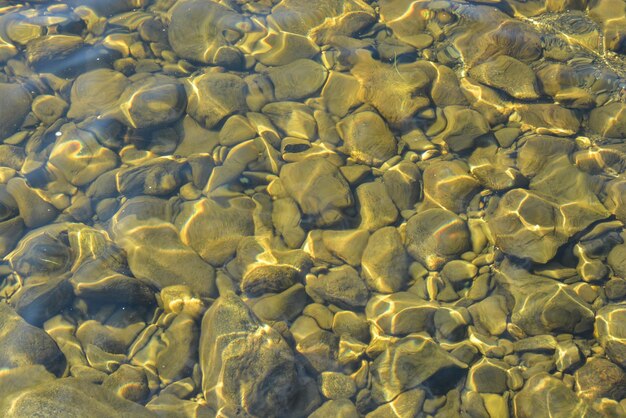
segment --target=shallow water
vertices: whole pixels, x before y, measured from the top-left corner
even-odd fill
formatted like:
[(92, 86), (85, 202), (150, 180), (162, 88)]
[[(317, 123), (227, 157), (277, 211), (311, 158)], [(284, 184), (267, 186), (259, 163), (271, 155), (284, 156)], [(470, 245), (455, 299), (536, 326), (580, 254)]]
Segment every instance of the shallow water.
[(0, 416), (7, 417), (407, 417), (626, 417), (626, 144), (626, 4), (621, 0), (476, 1), (346, 0), (36, 0), (0, 2), (0, 360)]

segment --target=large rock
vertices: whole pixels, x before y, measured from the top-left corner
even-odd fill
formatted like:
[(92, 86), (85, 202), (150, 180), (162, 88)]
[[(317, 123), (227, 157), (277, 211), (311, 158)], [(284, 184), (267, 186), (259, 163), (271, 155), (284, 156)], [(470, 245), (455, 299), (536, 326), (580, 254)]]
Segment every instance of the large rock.
[(572, 333), (576, 334), (588, 332), (593, 328), (594, 314), (589, 305), (585, 302), (569, 287), (555, 280), (538, 276), (534, 276), (520, 266), (506, 258), (496, 270), (495, 278), (499, 285), (507, 295), (513, 306), (510, 321), (517, 326), (528, 335), (541, 335), (553, 333)]
[(553, 377), (546, 373), (539, 373), (527, 380), (523, 388), (513, 399), (513, 406), (516, 418), (566, 418), (570, 417), (593, 418), (599, 418), (603, 416), (591, 408), (591, 405), (577, 398), (576, 394), (572, 391), (561, 381)]
[(240, 408), (248, 414), (256, 416), (282, 416), (288, 412), (297, 389), (295, 363), (293, 352), (277, 331), (261, 322), (239, 297), (231, 292), (220, 297), (207, 311), (202, 321), (200, 344), (200, 366), (203, 374), (202, 389), (209, 406), (217, 410), (226, 407)]
[(3, 354), (0, 358), (0, 369), (12, 369), (32, 365), (42, 365), (51, 372), (60, 375), (64, 372), (66, 365), (65, 357), (55, 342), (46, 332), (27, 323), (6, 303), (0, 303), (0, 346), (0, 350)]

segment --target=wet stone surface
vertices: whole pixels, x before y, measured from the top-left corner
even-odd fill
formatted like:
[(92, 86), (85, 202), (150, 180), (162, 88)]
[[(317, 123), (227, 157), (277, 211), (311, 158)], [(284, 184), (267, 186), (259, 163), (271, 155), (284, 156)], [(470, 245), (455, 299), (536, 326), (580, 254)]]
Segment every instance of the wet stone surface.
[(0, 3), (0, 417), (122, 417), (371, 418), (481, 418), (626, 417), (626, 8), (622, 0), (490, 0), (486, 1), (338, 0), (32, 0)]

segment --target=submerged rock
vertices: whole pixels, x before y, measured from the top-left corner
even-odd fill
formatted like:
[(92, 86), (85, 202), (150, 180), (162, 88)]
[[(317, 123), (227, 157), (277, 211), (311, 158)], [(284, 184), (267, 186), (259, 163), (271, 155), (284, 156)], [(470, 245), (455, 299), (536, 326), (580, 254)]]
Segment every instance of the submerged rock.
[(221, 296), (207, 311), (203, 319), (200, 341), (200, 366), (203, 373), (202, 386), (205, 397), (209, 406), (217, 410), (226, 407), (239, 408), (251, 415), (272, 416), (282, 415), (288, 411), (297, 389), (296, 385), (297, 379), (293, 352), (277, 331), (261, 322), (243, 302), (233, 292)]

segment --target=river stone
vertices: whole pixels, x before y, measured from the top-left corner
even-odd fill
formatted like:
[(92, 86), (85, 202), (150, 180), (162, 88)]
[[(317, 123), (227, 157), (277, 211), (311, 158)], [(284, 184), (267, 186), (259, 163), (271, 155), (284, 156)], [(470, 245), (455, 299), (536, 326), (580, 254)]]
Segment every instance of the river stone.
[(72, 299), (73, 295), (72, 288), (66, 275), (62, 275), (57, 277), (35, 276), (30, 276), (16, 293), (10, 298), (10, 304), (15, 308), (16, 312), (30, 324), (40, 327), (47, 320), (54, 316), (67, 306)]
[(602, 358), (592, 357), (575, 373), (576, 383), (576, 389), (579, 397), (592, 401), (599, 398), (608, 398), (618, 400), (623, 399), (626, 394), (626, 374), (621, 367), (610, 361)]
[[(232, 293), (227, 293), (220, 296), (207, 311), (202, 321), (200, 344), (200, 366), (203, 373), (202, 390), (209, 406), (216, 410), (226, 406), (238, 407), (248, 414), (264, 416), (273, 416), (285, 414), (291, 403), (296, 390), (296, 375), (294, 354), (278, 332), (262, 323), (258, 319), (239, 297)], [(255, 365), (252, 367), (242, 367), (242, 364)]]
[(51, 35), (45, 35), (32, 40), (26, 46), (25, 55), (28, 63), (39, 69), (51, 72), (52, 67), (56, 69), (55, 65), (66, 60), (70, 61), (73, 54), (84, 46), (84, 40), (79, 36), (71, 35), (53, 34)]
[(626, 278), (626, 245), (622, 244), (623, 245), (618, 245), (613, 248), (608, 255), (607, 261), (609, 265), (612, 269), (615, 275), (622, 278)]
[(252, 29), (252, 24), (249, 19), (222, 4), (213, 1), (195, 0), (178, 0), (169, 11), (170, 23), (168, 29), (168, 39), (172, 48), (180, 57), (205, 64), (217, 65), (229, 68), (239, 68), (243, 61), (243, 54), (234, 45)]
[(533, 275), (509, 259), (505, 259), (498, 268), (494, 277), (513, 305), (510, 321), (528, 335), (542, 335), (554, 333), (571, 333), (575, 334), (589, 332), (593, 326), (594, 314), (590, 306), (585, 302), (569, 287), (555, 280)]
[(351, 72), (359, 82), (361, 86), (359, 93), (359, 97), (363, 102), (371, 104), (390, 124), (396, 124), (407, 120), (420, 110), (426, 108), (430, 103), (424, 90), (429, 82), (428, 76), (414, 63), (393, 65), (383, 63), (372, 58), (369, 52), (362, 50), (356, 52), (356, 64), (352, 67)]
[(591, 131), (603, 137), (618, 138), (626, 138), (626, 104), (615, 102), (592, 110), (589, 115), (588, 126)]
[(156, 158), (149, 160), (145, 164), (121, 169), (115, 174), (117, 188), (120, 193), (128, 197), (139, 195), (148, 195), (157, 196), (168, 195), (179, 189), (183, 182), (185, 165), (175, 160), (165, 157), (163, 158)]
[(306, 290), (313, 300), (319, 303), (324, 302), (334, 304), (344, 309), (352, 309), (366, 306), (369, 293), (365, 283), (356, 270), (350, 266), (344, 265), (345, 266), (336, 267), (329, 269), (328, 273), (317, 276), (311, 275), (307, 276), (306, 283)]
[(286, 136), (310, 140), (314, 138), (317, 132), (317, 127), (315, 119), (313, 115), (313, 110), (307, 105), (295, 102), (274, 102), (266, 105), (262, 108), (262, 112), (270, 118), (271, 122), (283, 132)]
[(434, 140), (446, 143), (452, 152), (459, 152), (473, 148), (475, 139), (489, 132), (490, 130), (489, 124), (483, 115), (475, 110), (462, 106), (446, 106), (443, 110), (444, 117), (447, 122), (445, 128)]
[(623, 368), (626, 367), (626, 330), (623, 326), (626, 315), (626, 305), (618, 303), (619, 304), (609, 304), (598, 310), (596, 314), (595, 331), (595, 335), (611, 360)]
[[(78, 76), (72, 85), (70, 97), (70, 107), (67, 116), (72, 119), (81, 120), (89, 116), (96, 116), (104, 113), (113, 107), (118, 101), (125, 89), (130, 83), (124, 74), (110, 69), (98, 69), (81, 74)], [(99, 94), (92, 94), (95, 90)]]
[(395, 399), (388, 403), (385, 403), (366, 415), (366, 418), (408, 417), (413, 416), (418, 416), (424, 404), (426, 393), (423, 389), (417, 388), (400, 393)]
[(4, 396), (0, 400), (0, 415), (9, 418), (44, 416), (83, 417), (106, 418), (111, 416), (156, 417), (156, 415), (149, 411), (143, 406), (125, 399), (108, 389), (96, 384), (88, 382), (84, 379), (72, 378), (55, 379), (38, 368), (28, 367), (13, 370), (3, 375), (0, 379), (0, 388)]
[[(522, 187), (527, 185), (528, 181), (515, 166), (515, 161), (513, 157), (515, 153), (503, 148), (498, 147), (495, 143), (490, 143), (489, 145), (476, 148), (468, 159), (471, 173), (478, 179), (483, 186), (496, 191), (505, 191), (517, 187)], [(503, 129), (497, 132), (505, 131), (507, 129)], [(515, 135), (519, 134), (516, 131)]]
[(297, 269), (291, 266), (282, 264), (272, 264), (260, 263), (255, 266), (250, 266), (244, 275), (241, 284), (242, 291), (251, 296), (258, 296), (267, 293), (274, 293), (281, 292), (296, 283), (299, 273)]
[[(313, 373), (318, 374), (327, 371), (334, 371), (339, 370), (338, 355), (340, 338), (334, 333), (318, 329), (316, 330), (311, 330), (309, 334), (298, 340), (296, 347), (297, 352), (306, 359), (306, 367), (312, 369)], [(315, 324), (314, 319), (312, 325)]]
[(500, 89), (517, 99), (529, 100), (538, 99), (539, 95), (536, 90), (536, 78), (534, 73), (529, 66), (507, 55), (500, 55), (495, 58), (480, 64), (470, 69), (469, 74), (478, 81), (492, 87)]
[(555, 228), (561, 219), (554, 205), (538, 195), (524, 189), (513, 189), (505, 194), (497, 204), (497, 208), (488, 212), (486, 219), (498, 246), (506, 253), (520, 257), (528, 258), (536, 262), (545, 263), (552, 259), (560, 246), (566, 242), (568, 237)]
[(186, 99), (184, 88), (175, 78), (161, 75), (156, 75), (143, 78), (133, 82), (123, 92), (119, 100), (119, 111), (114, 116), (118, 121), (131, 128), (139, 129), (152, 128), (172, 123), (179, 119), (185, 111)]
[(27, 90), (18, 84), (0, 83), (0, 108), (4, 110), (0, 114), (0, 139), (4, 139), (16, 132), (23, 122), (30, 110), (31, 102), (31, 97)]
[(372, 398), (379, 404), (391, 401), (404, 391), (423, 385), (439, 393), (445, 393), (446, 388), (453, 386), (463, 375), (467, 366), (444, 350), (430, 339), (419, 335), (412, 335), (404, 338), (392, 345), (376, 358), (372, 365)]
[(353, 204), (354, 198), (347, 182), (337, 167), (324, 158), (314, 157), (287, 164), (282, 167), (280, 174), (280, 179), (286, 190), (297, 203), (304, 214), (313, 216), (319, 226), (326, 226), (340, 222), (344, 217), (342, 211)]
[(140, 367), (123, 364), (120, 368), (110, 375), (106, 377), (102, 385), (105, 388), (132, 402), (140, 403), (144, 401), (149, 394), (148, 379), (144, 370)]
[(101, 145), (90, 131), (79, 129), (74, 123), (69, 123), (62, 126), (59, 130), (60, 134), (58, 137), (50, 154), (49, 163), (62, 173), (66, 179), (76, 186), (83, 186), (90, 183), (102, 174), (115, 168), (118, 163), (118, 156), (111, 150)]
[(188, 99), (187, 111), (189, 115), (202, 124), (205, 128), (210, 129), (214, 127), (229, 116), (247, 111), (246, 96), (247, 87), (245, 82), (239, 77), (233, 74), (223, 73), (206, 73), (187, 81), (186, 87)]
[(575, 393), (568, 388), (564, 383), (544, 372), (535, 375), (528, 379), (521, 391), (517, 393), (513, 399), (513, 406), (516, 418), (563, 418), (572, 417), (599, 418), (603, 416), (590, 407), (591, 405), (582, 400), (578, 399)]
[(271, 31), (259, 42), (262, 42), (262, 47), (256, 49), (251, 53), (260, 63), (270, 66), (278, 66), (288, 64), (293, 61), (299, 59), (311, 58), (319, 52), (319, 47), (308, 37), (300, 35), (295, 33), (282, 31), (278, 32)]
[(268, 69), (266, 73), (274, 88), (274, 96), (278, 101), (287, 100), (296, 100), (303, 99), (310, 96), (321, 88), (324, 84), (328, 75), (328, 71), (321, 65), (316, 62), (309, 59), (300, 59), (285, 65)]
[(406, 292), (398, 292), (387, 295), (375, 295), (368, 302), (365, 311), (368, 321), (374, 324), (386, 334), (393, 335), (403, 335), (425, 331), (432, 332), (434, 326), (433, 319), (438, 307), (438, 303), (431, 301), (427, 301), (412, 293)]
[(349, 376), (342, 373), (334, 372), (322, 372), (318, 379), (321, 392), (327, 399), (350, 399), (356, 392), (356, 386), (354, 380)]
[(185, 284), (200, 295), (215, 295), (216, 291), (215, 282), (215, 272), (212, 266), (204, 261), (198, 254), (182, 242), (177, 230), (172, 224), (152, 218), (148, 221), (138, 221), (130, 217), (120, 222), (114, 235), (116, 243), (128, 253), (128, 264), (134, 276), (154, 284), (159, 288), (175, 285)]
[(66, 367), (65, 357), (53, 339), (44, 331), (29, 324), (20, 317), (11, 306), (5, 303), (0, 303), (0, 327), (2, 331), (0, 335), (0, 348), (3, 354), (0, 360), (0, 367), (4, 369), (12, 369), (30, 365), (43, 365), (52, 373), (62, 375)]
[(424, 202), (426, 202), (426, 207), (434, 207), (446, 209), (456, 213), (464, 212), (473, 196), (480, 190), (480, 185), (478, 181), (470, 175), (466, 164), (459, 161), (437, 161), (437, 162), (427, 166), (423, 174), (424, 192)]
[(372, 234), (363, 253), (361, 264), (362, 266), (362, 274), (369, 288), (373, 291), (383, 293), (394, 293), (403, 289), (408, 278), (408, 272), (409, 260), (405, 249), (402, 242), (402, 237), (394, 227), (386, 227), (378, 230)]
[(375, 181), (362, 184), (356, 188), (356, 193), (361, 221), (358, 229), (361, 229), (373, 231), (394, 223), (398, 216), (398, 210), (389, 196), (384, 185), (381, 181)]
[(422, 177), (420, 171), (416, 165), (407, 161), (402, 161), (384, 172), (383, 177), (383, 182), (389, 195), (399, 210), (403, 210), (412, 209), (416, 202), (420, 199), (421, 193), (421, 186), (420, 182)]
[(194, 318), (184, 312), (177, 315), (160, 337), (161, 346), (156, 357), (156, 363), (158, 366), (158, 374), (162, 383), (166, 385), (181, 379), (191, 374), (194, 365), (197, 361), (198, 355), (198, 343), (200, 332), (199, 328)]
[(19, 211), (21, 217), (27, 227), (32, 228), (40, 226), (51, 222), (58, 214), (58, 210), (51, 204), (42, 198), (40, 194), (34, 189), (30, 187), (24, 179), (16, 177), (8, 181), (6, 190), (13, 198), (17, 204)]
[(249, 197), (236, 197), (231, 199), (225, 204), (221, 204), (213, 199), (204, 198), (196, 201), (186, 202), (181, 205), (181, 210), (175, 220), (175, 225), (180, 229), (182, 242), (193, 249), (207, 262), (214, 266), (221, 266), (234, 256), (238, 245), (241, 239), (254, 234), (254, 226), (252, 215), (255, 204)]
[(497, 393), (501, 394), (507, 391), (507, 372), (509, 365), (502, 361), (494, 359), (484, 358), (472, 365), (468, 372), (467, 381), (468, 389), (474, 391), (481, 393)]
[(472, 317), (474, 325), (480, 329), (485, 331), (493, 336), (498, 336), (506, 331), (507, 318), (509, 312), (507, 308), (506, 299), (500, 295), (491, 295), (486, 298), (470, 306), (468, 309)]
[(617, 219), (623, 222), (626, 222), (626, 178), (623, 177), (619, 177), (608, 182), (606, 189), (607, 195), (604, 204), (607, 209), (616, 216)]
[(348, 399), (338, 399), (336, 400), (328, 400), (313, 412), (308, 418), (325, 418), (329, 417), (346, 418), (358, 418), (359, 416), (356, 406)]
[(532, 103), (534, 104), (520, 104), (515, 107), (515, 113), (511, 116), (520, 121), (522, 130), (531, 130), (539, 134), (551, 134), (564, 137), (576, 134), (580, 128), (581, 122), (577, 114), (573, 110), (565, 108), (557, 104)]
[(422, 211), (410, 218), (406, 225), (406, 245), (408, 253), (415, 259), (425, 265), (428, 269), (435, 270), (440, 268), (448, 261), (470, 249), (470, 235), (466, 223), (451, 211), (437, 208)]
[(395, 155), (397, 151), (397, 142), (384, 120), (377, 113), (370, 111), (366, 111), (350, 115), (340, 121), (337, 125), (337, 130), (344, 143), (347, 152), (355, 161), (370, 165), (378, 166)]

